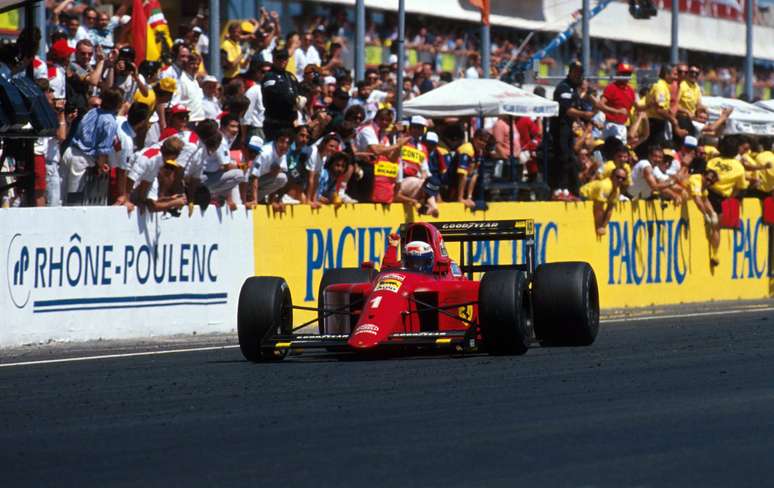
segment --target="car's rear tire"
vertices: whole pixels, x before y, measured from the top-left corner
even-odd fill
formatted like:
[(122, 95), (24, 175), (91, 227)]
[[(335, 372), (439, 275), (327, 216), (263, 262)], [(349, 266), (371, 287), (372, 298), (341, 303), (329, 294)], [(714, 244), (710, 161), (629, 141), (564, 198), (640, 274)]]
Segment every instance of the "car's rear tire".
[(276, 277), (261, 277), (249, 277), (244, 283), (241, 289), (239, 298), (237, 324), (239, 343), (242, 354), (247, 360), (255, 362), (281, 360), (287, 354), (287, 350), (276, 350), (272, 347), (265, 347), (261, 344), (266, 338), (275, 335), (286, 335), (292, 333), (292, 300), (289, 288), (284, 279)]
[(530, 304), (527, 279), (525, 274), (518, 270), (494, 270), (486, 273), (480, 283), (478, 313), (480, 330), (485, 348), (490, 354), (501, 355), (520, 355), (525, 353), (528, 349), (531, 338), (529, 323), (530, 319)]
[(377, 272), (373, 269), (351, 268), (339, 268), (325, 270), (318, 289), (318, 329), (320, 334), (324, 334), (324, 315), (323, 311), (325, 307), (323, 293), (326, 287), (334, 284), (351, 283), (365, 283), (369, 282), (376, 276)]
[(593, 343), (598, 333), (599, 325), (599, 294), (595, 274), (591, 266), (584, 262), (562, 262), (539, 265), (536, 271), (532, 291), (535, 333), (542, 345), (551, 346), (587, 346)]

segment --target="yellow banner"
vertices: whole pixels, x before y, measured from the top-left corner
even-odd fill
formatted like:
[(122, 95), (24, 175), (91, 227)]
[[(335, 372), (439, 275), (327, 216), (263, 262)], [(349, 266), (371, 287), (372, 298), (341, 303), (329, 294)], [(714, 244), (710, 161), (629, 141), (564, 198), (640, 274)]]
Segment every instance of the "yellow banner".
[(398, 164), (392, 162), (386, 161), (378, 161), (374, 166), (374, 176), (382, 176), (390, 178), (396, 178), (398, 174)]
[(20, 21), (19, 10), (17, 9), (1, 13), (0, 14), (0, 31), (18, 31), (20, 28)]
[[(693, 204), (676, 208), (671, 205), (663, 210), (657, 202), (619, 203), (603, 237), (595, 234), (591, 203), (550, 203), (546, 202), (492, 203), (488, 212), (471, 213), (458, 203), (440, 204), (440, 220), (490, 220), (528, 218), (535, 220), (536, 259), (537, 263), (585, 260), (594, 268), (600, 288), (601, 306), (606, 309), (723, 300), (769, 298), (768, 227), (761, 221), (761, 201), (751, 199), (743, 201), (741, 227), (737, 230), (722, 230), (718, 266), (710, 266), (710, 250), (704, 218)], [(395, 232), (401, 223), (417, 219), (434, 221), (400, 205), (357, 204), (334, 209), (331, 205), (316, 211), (307, 206), (292, 206), (286, 215), (274, 214), (268, 208), (254, 212), (255, 271), (257, 275), (282, 276), (289, 282), (295, 304), (315, 307), (320, 279), (325, 269), (357, 266), (365, 260), (380, 264), (391, 232)], [(522, 264), (525, 254), (525, 242), (499, 242), (471, 243), (473, 264)], [(452, 258), (458, 261), (460, 246), (455, 243), (447, 246)]]

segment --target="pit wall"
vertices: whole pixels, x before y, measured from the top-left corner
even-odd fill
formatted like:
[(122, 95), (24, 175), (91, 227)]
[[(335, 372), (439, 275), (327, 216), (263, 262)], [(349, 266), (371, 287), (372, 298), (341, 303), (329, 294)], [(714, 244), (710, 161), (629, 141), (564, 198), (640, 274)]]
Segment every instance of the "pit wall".
[[(52, 341), (76, 341), (235, 331), (238, 292), (243, 281), (250, 275), (273, 275), (287, 278), (296, 305), (316, 306), (317, 290), (324, 268), (359, 265), (363, 261), (381, 262), (389, 234), (403, 222), (421, 218), (402, 206), (360, 205), (312, 210), (307, 206), (289, 207), (286, 214), (274, 214), (269, 208), (232, 212), (211, 208), (205, 212), (185, 210), (180, 217), (125, 212), (123, 208), (78, 208), (0, 209), (0, 348)], [(591, 204), (579, 203), (494, 203), (487, 212), (471, 213), (458, 204), (441, 204), (441, 220), (535, 219), (537, 262), (580, 260), (591, 262), (597, 275), (603, 309), (711, 301), (766, 298), (770, 296), (769, 228), (761, 223), (761, 203), (755, 199), (743, 202), (740, 230), (722, 230), (719, 267), (709, 267), (709, 247), (703, 218), (693, 204), (680, 208), (647, 203), (619, 205), (603, 237), (595, 235)], [(519, 242), (472, 243), (475, 263), (522, 263), (525, 248)], [(295, 324), (314, 318), (311, 311), (295, 313)], [(459, 245), (450, 243), (448, 251), (459, 261)]]
[(164, 335), (220, 332), (235, 330), (237, 298), (241, 284), (253, 271), (252, 215), (245, 211), (231, 213), (212, 208), (205, 212), (184, 210), (180, 217), (134, 212), (130, 214), (121, 207), (0, 209), (0, 348), (52, 341), (80, 341), (102, 339), (141, 338)]
[[(487, 212), (471, 213), (458, 204), (441, 204), (439, 220), (486, 220), (531, 218), (535, 220), (537, 262), (588, 261), (595, 270), (600, 290), (601, 307), (605, 309), (711, 301), (766, 298), (770, 296), (769, 267), (769, 228), (761, 222), (761, 202), (750, 199), (743, 202), (740, 230), (722, 230), (718, 267), (711, 267), (707, 229), (702, 215), (694, 205), (661, 207), (659, 202), (620, 203), (615, 211), (604, 236), (596, 236), (591, 203), (492, 203)], [(295, 305), (316, 306), (318, 285), (324, 270), (333, 267), (352, 267), (364, 261), (380, 263), (390, 232), (396, 231), (402, 222), (416, 219), (434, 221), (398, 206), (360, 205), (338, 208), (328, 207), (315, 211), (305, 206), (294, 207), (285, 216), (266, 211), (256, 212), (254, 217), (255, 271), (257, 275), (283, 276), (289, 282)], [(524, 262), (523, 243), (501, 242), (473, 243), (473, 259), (476, 264), (508, 264)], [(453, 258), (459, 261), (459, 245), (451, 242), (447, 247)], [(297, 313), (294, 322), (314, 317), (308, 313)]]

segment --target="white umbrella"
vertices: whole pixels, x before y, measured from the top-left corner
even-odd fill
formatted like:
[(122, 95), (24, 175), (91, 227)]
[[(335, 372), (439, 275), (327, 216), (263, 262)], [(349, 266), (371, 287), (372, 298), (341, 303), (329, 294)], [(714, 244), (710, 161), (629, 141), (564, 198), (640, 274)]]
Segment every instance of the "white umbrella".
[(733, 111), (725, 125), (723, 132), (725, 134), (735, 134), (762, 135), (769, 136), (774, 135), (774, 112), (765, 109), (758, 105), (751, 104), (741, 100), (719, 97), (702, 97), (702, 104), (708, 108), (711, 121), (717, 120), (722, 110), (728, 107), (732, 107)]
[(495, 79), (460, 79), (437, 88), (406, 102), (402, 107), (406, 115), (419, 115), (430, 118), (474, 116), (485, 117), (493, 117), (501, 115), (522, 116), (537, 116), (548, 117), (558, 115), (558, 103), (551, 101)]
[(763, 108), (770, 111), (774, 112), (774, 100), (763, 100), (755, 102), (755, 105)]

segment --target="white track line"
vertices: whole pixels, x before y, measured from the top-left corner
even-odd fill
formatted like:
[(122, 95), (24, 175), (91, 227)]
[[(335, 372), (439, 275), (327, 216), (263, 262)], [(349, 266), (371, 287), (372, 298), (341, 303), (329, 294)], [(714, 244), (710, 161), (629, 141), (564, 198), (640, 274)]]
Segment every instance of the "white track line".
[(225, 346), (216, 346), (193, 348), (178, 349), (129, 353), (89, 356), (44, 360), (10, 363), (0, 364), (0, 368), (5, 367), (34, 365), (73, 362), (108, 359), (133, 357), (142, 356), (165, 355), (178, 353), (206, 351), (238, 348), (238, 345), (227, 345)]
[[(180, 353), (218, 350), (239, 348), (239, 345), (227, 345), (223, 346), (216, 346), (141, 352), (116, 354), (89, 356), (44, 360), (20, 362), (0, 364), (0, 368), (10, 367), (75, 362), (97, 360), (159, 355), (166, 355)], [(632, 322), (684, 318), (726, 315), (761, 312), (774, 311), (774, 307), (760, 307), (709, 312), (705, 312), (637, 317), (626, 317), (601, 320), (601, 323)]]

